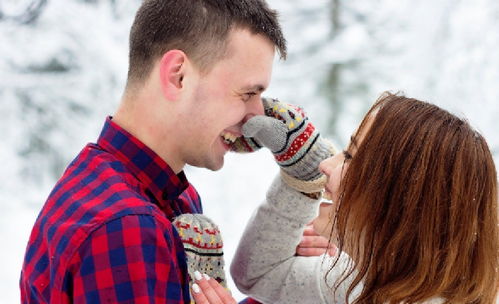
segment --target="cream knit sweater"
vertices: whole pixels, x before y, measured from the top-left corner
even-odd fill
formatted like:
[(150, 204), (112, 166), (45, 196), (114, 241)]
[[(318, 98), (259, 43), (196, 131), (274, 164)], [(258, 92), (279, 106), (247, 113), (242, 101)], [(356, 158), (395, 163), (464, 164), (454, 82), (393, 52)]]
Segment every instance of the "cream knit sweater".
[[(256, 211), (245, 230), (231, 265), (231, 272), (233, 279), (240, 291), (266, 304), (290, 303), (329, 303), (345, 303), (346, 291), (352, 280), (346, 280), (336, 291), (335, 296), (328, 286), (332, 286), (347, 267), (350, 259), (345, 253), (341, 253), (338, 264), (328, 273), (334, 259), (326, 255), (315, 257), (305, 257), (295, 256), (296, 246), (300, 242), (305, 225), (317, 216), (319, 201), (307, 197), (286, 185), (278, 176), (267, 193), (267, 199)], [(349, 300), (353, 300), (363, 286), (357, 286)], [(443, 303), (439, 298), (425, 303)]]

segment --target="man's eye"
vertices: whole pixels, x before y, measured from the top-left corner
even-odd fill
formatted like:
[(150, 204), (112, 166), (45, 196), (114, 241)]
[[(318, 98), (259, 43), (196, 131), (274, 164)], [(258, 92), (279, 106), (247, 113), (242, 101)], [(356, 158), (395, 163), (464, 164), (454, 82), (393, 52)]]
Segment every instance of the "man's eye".
[(247, 92), (249, 93), (244, 93), (242, 99), (243, 97), (243, 101), (248, 101), (254, 96), (258, 94), (254, 92)]
[(346, 150), (342, 151), (342, 152), (345, 158), (345, 160), (349, 160), (352, 159), (352, 155)]

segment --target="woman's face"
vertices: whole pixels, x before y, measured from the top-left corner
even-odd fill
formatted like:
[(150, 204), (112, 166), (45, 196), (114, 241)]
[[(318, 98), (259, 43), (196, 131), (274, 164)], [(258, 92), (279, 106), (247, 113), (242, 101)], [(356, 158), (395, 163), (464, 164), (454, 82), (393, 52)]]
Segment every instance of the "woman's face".
[(333, 221), (335, 214), (336, 207), (335, 203), (338, 202), (339, 196), (339, 187), (342, 179), (347, 169), (350, 155), (348, 151), (345, 150), (321, 162), (319, 166), (320, 171), (327, 176), (327, 183), (325, 187), (325, 196), (332, 200), (332, 203), (322, 202), (320, 205), (319, 213), (318, 217), (314, 220), (313, 225), (314, 229), (318, 234), (328, 238), (330, 237)]
[(327, 182), (325, 188), (325, 196), (331, 199), (332, 203), (324, 202), (320, 204), (319, 215), (313, 222), (314, 230), (319, 234), (327, 238), (331, 236), (332, 225), (335, 214), (336, 206), (335, 204), (338, 203), (340, 195), (339, 190), (341, 182), (348, 168), (350, 159), (354, 157), (360, 144), (363, 140), (365, 135), (372, 124), (373, 119), (369, 118), (362, 129), (353, 135), (347, 149), (321, 162), (318, 169), (327, 176)]

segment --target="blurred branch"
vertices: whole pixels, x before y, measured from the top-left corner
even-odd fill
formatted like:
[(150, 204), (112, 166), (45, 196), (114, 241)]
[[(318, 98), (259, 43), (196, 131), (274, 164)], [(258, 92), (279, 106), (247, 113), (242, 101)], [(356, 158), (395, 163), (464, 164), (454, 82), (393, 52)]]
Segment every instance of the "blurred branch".
[(343, 111), (343, 103), (341, 97), (340, 87), (341, 77), (341, 73), (343, 69), (343, 65), (339, 63), (334, 63), (329, 70), (327, 77), (323, 86), (324, 94), (330, 102), (332, 111), (329, 111), (329, 120), (328, 128), (330, 133), (335, 134), (337, 130), (337, 125), (340, 117)]
[[(341, 97), (340, 86), (342, 79), (341, 75), (344, 67), (341, 63), (333, 63), (329, 71), (323, 87), (326, 97), (330, 100), (332, 111), (330, 111), (330, 118), (329, 131), (335, 135), (339, 118), (339, 117), (343, 111), (343, 105)], [(341, 18), (341, 10), (342, 8), (340, 0), (331, 0), (330, 9), (330, 22), (331, 26), (330, 35), (330, 39), (334, 40), (339, 33), (342, 27)]]
[(331, 3), (330, 9), (331, 29), (331, 36), (334, 38), (338, 33), (341, 27), (340, 15), (341, 5), (340, 0), (332, 0)]
[(30, 2), (30, 3), (23, 12), (19, 15), (8, 15), (3, 12), (0, 7), (0, 21), (7, 20), (11, 20), (18, 23), (23, 24), (30, 24), (37, 20), (41, 14), (46, 5), (48, 0), (35, 0)]

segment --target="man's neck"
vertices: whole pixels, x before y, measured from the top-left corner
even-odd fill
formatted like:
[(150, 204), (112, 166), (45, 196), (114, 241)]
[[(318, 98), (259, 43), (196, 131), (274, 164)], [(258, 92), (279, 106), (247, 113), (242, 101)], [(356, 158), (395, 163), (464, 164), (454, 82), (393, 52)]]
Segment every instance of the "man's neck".
[(171, 122), (165, 120), (161, 121), (155, 117), (161, 116), (157, 112), (150, 110), (155, 108), (154, 103), (151, 99), (140, 98), (138, 95), (135, 100), (131, 100), (123, 99), (117, 111), (113, 117), (114, 122), (138, 139), (152, 150), (167, 163), (176, 174), (180, 173), (186, 165), (177, 159), (179, 154), (176, 150), (176, 146), (173, 141), (172, 131)]

